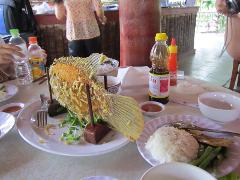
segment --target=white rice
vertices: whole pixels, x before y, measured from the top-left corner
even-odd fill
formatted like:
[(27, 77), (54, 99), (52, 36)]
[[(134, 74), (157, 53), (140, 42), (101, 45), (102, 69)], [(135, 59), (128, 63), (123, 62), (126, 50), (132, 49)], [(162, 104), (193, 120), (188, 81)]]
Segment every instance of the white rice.
[(189, 133), (184, 130), (182, 130), (172, 127), (162, 127), (158, 129), (154, 132), (154, 133), (148, 140), (146, 144), (146, 149), (151, 153), (152, 157), (161, 163), (172, 162), (189, 162), (196, 158), (198, 153), (199, 145), (196, 139)]

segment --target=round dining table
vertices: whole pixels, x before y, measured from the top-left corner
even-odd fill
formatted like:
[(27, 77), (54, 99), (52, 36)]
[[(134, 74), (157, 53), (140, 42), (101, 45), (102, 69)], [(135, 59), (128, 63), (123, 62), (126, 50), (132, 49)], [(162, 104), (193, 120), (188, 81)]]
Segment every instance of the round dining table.
[[(16, 127), (14, 127), (9, 133), (0, 140), (0, 180), (8, 180), (21, 179), (26, 180), (31, 179), (38, 180), (52, 180), (81, 179), (88, 176), (110, 176), (120, 180), (129, 180), (140, 179), (143, 174), (151, 167), (142, 157), (139, 152), (135, 142), (131, 142), (117, 150), (102, 155), (87, 157), (80, 157), (62, 156), (49, 153), (39, 150), (25, 142), (20, 136)], [(119, 68), (118, 75), (122, 83), (120, 91), (120, 94), (132, 97), (139, 103), (148, 100), (148, 67), (127, 67), (123, 68)], [(40, 101), (39, 96), (41, 94), (49, 95), (47, 81), (42, 84), (36, 82), (26, 86), (19, 86), (17, 94), (7, 101), (1, 103), (0, 106), (12, 102), (23, 102), (26, 106), (36, 101)], [(158, 115), (162, 116), (170, 114), (185, 114), (203, 116), (198, 108), (170, 101), (166, 106), (165, 110)], [(239, 96), (238, 94), (225, 88), (185, 76), (188, 81), (200, 82), (203, 83), (216, 91), (227, 92)], [(240, 122), (238, 120), (224, 125), (224, 128), (236, 132), (240, 132)], [(7, 82), (5, 84), (16, 84), (16, 80)], [(144, 117), (145, 122), (153, 118), (150, 117)], [(238, 169), (236, 172), (240, 172)]]

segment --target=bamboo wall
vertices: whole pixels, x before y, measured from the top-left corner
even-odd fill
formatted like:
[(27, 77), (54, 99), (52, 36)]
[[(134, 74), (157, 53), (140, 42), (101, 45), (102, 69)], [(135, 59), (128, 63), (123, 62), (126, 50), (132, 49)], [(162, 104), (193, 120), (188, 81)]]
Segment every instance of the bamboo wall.
[(182, 53), (194, 51), (194, 39), (195, 33), (196, 19), (196, 15), (192, 14), (188, 14), (183, 16), (182, 15), (170, 16), (163, 16), (161, 17), (162, 31), (167, 33), (169, 38), (168, 42), (170, 45), (170, 41), (173, 36), (176, 40), (178, 47), (178, 51), (180, 55)]
[(198, 9), (197, 7), (191, 8), (182, 8), (162, 9), (161, 14), (161, 31), (167, 33), (169, 38), (168, 40), (168, 44), (170, 44), (171, 39), (173, 36), (176, 40), (178, 46), (178, 50), (179, 54), (188, 53), (194, 53), (194, 40), (195, 34), (196, 20)]

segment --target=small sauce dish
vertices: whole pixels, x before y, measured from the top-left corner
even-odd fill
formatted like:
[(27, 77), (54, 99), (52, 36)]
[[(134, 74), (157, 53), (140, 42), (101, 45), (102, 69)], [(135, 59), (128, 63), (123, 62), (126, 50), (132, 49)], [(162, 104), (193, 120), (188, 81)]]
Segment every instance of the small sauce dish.
[(240, 114), (240, 98), (231, 94), (226, 93), (222, 92), (207, 92), (198, 96), (198, 102), (199, 108), (203, 115), (213, 120), (217, 121), (221, 123), (227, 123), (238, 119)]
[(152, 101), (147, 101), (140, 104), (141, 111), (142, 111), (144, 115), (150, 116), (154, 116), (159, 114), (161, 112), (165, 110), (165, 106), (162, 104), (158, 102)]
[(11, 103), (7, 104), (3, 106), (0, 107), (0, 112), (3, 112), (11, 114), (15, 116), (19, 116), (18, 115), (23, 108), (24, 108), (24, 104), (22, 103)]

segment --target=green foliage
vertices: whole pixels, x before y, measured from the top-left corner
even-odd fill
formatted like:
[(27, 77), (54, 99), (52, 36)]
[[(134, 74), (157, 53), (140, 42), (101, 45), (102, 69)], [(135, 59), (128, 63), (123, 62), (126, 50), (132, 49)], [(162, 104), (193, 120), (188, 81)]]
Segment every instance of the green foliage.
[(201, 8), (209, 10), (210, 9), (215, 7), (215, 1), (213, 0), (204, 0), (203, 2), (202, 0)]
[(199, 12), (197, 18), (197, 31), (204, 32), (210, 32), (208, 31), (215, 32), (223, 32), (225, 31), (226, 21), (226, 17), (222, 15), (218, 14), (215, 12)]

